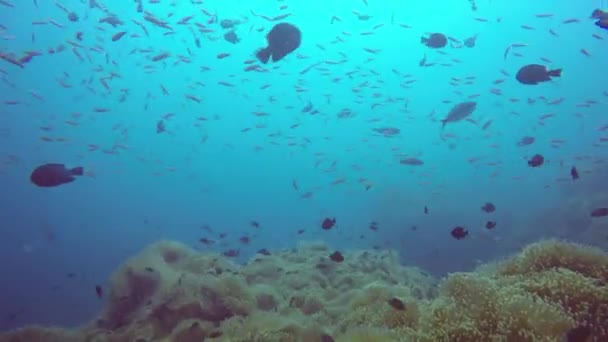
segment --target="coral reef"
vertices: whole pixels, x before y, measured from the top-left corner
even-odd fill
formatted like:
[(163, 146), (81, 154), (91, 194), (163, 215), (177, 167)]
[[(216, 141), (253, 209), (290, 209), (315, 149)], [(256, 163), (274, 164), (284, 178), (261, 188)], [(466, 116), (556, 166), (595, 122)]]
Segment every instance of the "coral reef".
[(451, 274), (439, 282), (418, 269), (401, 265), (392, 251), (362, 251), (344, 252), (345, 260), (339, 263), (328, 258), (332, 252), (327, 246), (317, 243), (302, 244), (298, 249), (279, 251), (271, 255), (257, 255), (245, 265), (238, 265), (219, 255), (201, 254), (176, 242), (161, 242), (151, 246), (125, 263), (110, 279), (106, 308), (93, 322), (73, 331), (40, 327), (29, 327), (0, 335), (0, 341), (138, 341), (232, 341), (236, 342), (345, 341), (513, 341), (608, 340), (608, 255), (600, 250), (576, 244), (550, 240), (530, 245), (513, 257), (485, 266), (474, 272)]

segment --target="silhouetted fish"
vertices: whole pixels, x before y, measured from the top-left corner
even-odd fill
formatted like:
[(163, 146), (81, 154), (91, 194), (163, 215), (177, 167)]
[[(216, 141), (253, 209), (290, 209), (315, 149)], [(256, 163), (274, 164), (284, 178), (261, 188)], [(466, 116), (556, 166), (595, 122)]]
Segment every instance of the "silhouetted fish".
[(432, 48), (442, 48), (446, 46), (448, 41), (446, 36), (444, 34), (440, 33), (434, 33), (427, 37), (421, 37), (421, 43), (426, 46)]
[(548, 70), (545, 66), (536, 64), (531, 64), (523, 67), (519, 70), (516, 76), (517, 81), (523, 84), (531, 85), (535, 85), (542, 82), (546, 82), (551, 80), (551, 77), (560, 77), (561, 75), (562, 69)]
[(260, 62), (265, 63), (272, 57), (272, 62), (277, 62), (299, 47), (301, 42), (301, 31), (295, 26), (288, 23), (279, 23), (273, 27), (266, 37), (268, 44), (268, 46), (260, 50), (256, 54), (256, 56)]
[(83, 176), (83, 167), (76, 167), (72, 169), (67, 169), (64, 164), (53, 163), (49, 163), (37, 167), (31, 174), (30, 179), (35, 185), (42, 187), (52, 187), (57, 186), (74, 181), (76, 176)]
[(468, 101), (466, 102), (462, 102), (455, 105), (450, 111), (445, 119), (441, 120), (442, 124), (443, 128), (447, 123), (459, 121), (471, 115), (476, 108), (477, 103), (472, 101)]

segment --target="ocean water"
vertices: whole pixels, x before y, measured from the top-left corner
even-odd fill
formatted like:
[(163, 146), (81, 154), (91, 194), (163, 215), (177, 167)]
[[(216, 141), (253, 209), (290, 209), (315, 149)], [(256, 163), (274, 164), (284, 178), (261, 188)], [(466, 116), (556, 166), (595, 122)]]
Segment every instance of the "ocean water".
[[(467, 0), (411, 1), (210, 1), (170, 0), (142, 1), (143, 12), (137, 12), (137, 2), (112, 0), (84, 1), (5, 0), (0, 2), (0, 161), (1, 198), (0, 215), (0, 329), (5, 331), (33, 324), (75, 327), (94, 319), (104, 307), (106, 297), (95, 294), (96, 285), (105, 289), (111, 274), (127, 259), (159, 240), (174, 240), (202, 252), (239, 251), (233, 262), (244, 264), (262, 248), (271, 252), (293, 248), (303, 241), (320, 241), (343, 253), (363, 250), (394, 251), (403, 264), (420, 268), (438, 278), (452, 272), (472, 271), (478, 265), (504, 258), (541, 239), (554, 238), (606, 248), (608, 244), (608, 218), (591, 216), (591, 211), (607, 206), (608, 106), (607, 70), (608, 31), (595, 25), (589, 15), (606, 2), (476, 0), (476, 11)], [(266, 45), (266, 35), (277, 22), (290, 22), (302, 30), (301, 46), (278, 62), (262, 64), (254, 53)], [(82, 165), (85, 174), (66, 184), (49, 188), (36, 187), (29, 179), (34, 168), (45, 163), (61, 163), (70, 168)], [(529, 63), (562, 70), (561, 76), (536, 85), (524, 85), (515, 79), (518, 70)], [(463, 101), (476, 101), (476, 108), (467, 118), (441, 126), (453, 106)], [(436, 50), (423, 45), (420, 38), (436, 31), (449, 37), (447, 46)], [(221, 20), (232, 19), (239, 42), (227, 42)], [(527, 163), (536, 154), (544, 156), (544, 164), (534, 168)], [(451, 233), (455, 227), (464, 227), (469, 235), (457, 240)], [(170, 27), (162, 28), (145, 19), (147, 12)], [(335, 226), (327, 230), (320, 227), (325, 218), (336, 218)], [(490, 201), (497, 209), (489, 214), (480, 208)], [(111, 14), (122, 22), (114, 27), (106, 20)], [(475, 45), (467, 48), (462, 42), (476, 35)], [(518, 144), (524, 137), (535, 137), (532, 144)], [(398, 134), (382, 134), (386, 128), (398, 128)], [(400, 162), (414, 157), (420, 166)], [(494, 229), (486, 228), (487, 221), (496, 221)], [(120, 39), (111, 40), (118, 32), (126, 32)], [(571, 177), (573, 166), (581, 177)]]

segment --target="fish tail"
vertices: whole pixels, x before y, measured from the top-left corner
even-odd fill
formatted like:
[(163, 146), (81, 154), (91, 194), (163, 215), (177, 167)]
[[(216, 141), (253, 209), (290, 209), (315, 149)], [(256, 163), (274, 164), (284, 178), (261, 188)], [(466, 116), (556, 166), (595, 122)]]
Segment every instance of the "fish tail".
[(261, 62), (265, 64), (267, 63), (270, 57), (271, 53), (270, 49), (268, 47), (258, 51), (256, 54), (257, 59)]
[(551, 70), (548, 72), (550, 76), (556, 77), (560, 77), (562, 72), (562, 69), (554, 69), (556, 70)]
[(74, 175), (82, 176), (84, 172), (83, 167), (76, 167), (72, 169), (71, 168), (70, 172), (73, 176)]
[(425, 37), (421, 37), (421, 42), (422, 44), (426, 44), (428, 41), (429, 40)]

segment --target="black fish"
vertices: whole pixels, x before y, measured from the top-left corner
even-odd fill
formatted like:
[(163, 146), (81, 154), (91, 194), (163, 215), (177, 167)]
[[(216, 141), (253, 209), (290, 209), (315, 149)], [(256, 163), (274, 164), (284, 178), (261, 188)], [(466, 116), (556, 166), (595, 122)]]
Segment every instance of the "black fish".
[(344, 257), (343, 256), (339, 251), (335, 251), (334, 253), (330, 254), (329, 258), (333, 261), (339, 263), (344, 261)]
[(162, 133), (166, 131), (165, 125), (163, 120), (159, 120), (156, 125), (156, 133), (158, 134)]
[(465, 238), (468, 234), (468, 230), (465, 229), (465, 228), (458, 226), (457, 226), (451, 231), (451, 235), (456, 239), (459, 240)]
[(224, 39), (229, 42), (233, 44), (240, 42), (240, 40), (236, 34), (237, 33), (233, 30), (230, 31), (224, 34)]
[(433, 48), (442, 48), (446, 46), (448, 41), (446, 36), (444, 34), (438, 33), (434, 33), (427, 37), (421, 37), (421, 43), (428, 47)]
[(259, 254), (268, 256), (271, 255), (271, 252), (266, 249), (267, 248), (263, 248), (257, 251), (258, 255)]
[(72, 169), (67, 169), (64, 164), (53, 163), (49, 163), (37, 167), (32, 173), (30, 177), (31, 182), (40, 187), (52, 187), (57, 186), (74, 181), (76, 176), (83, 176), (83, 167), (76, 167)]
[(496, 227), (497, 222), (495, 221), (487, 221), (485, 226), (486, 228), (486, 229), (490, 230), (494, 228), (495, 227)]
[(604, 207), (600, 208), (597, 208), (592, 211), (590, 215), (592, 217), (601, 217), (608, 216), (608, 208)]
[(570, 174), (572, 178), (572, 180), (576, 180), (579, 179), (579, 175), (577, 170), (576, 167), (572, 166), (571, 171), (570, 169)]
[(595, 22), (595, 25), (603, 29), (604, 29), (608, 30), (608, 19), (603, 19), (605, 20), (599, 20)]
[(535, 85), (542, 82), (546, 82), (551, 80), (551, 77), (560, 77), (561, 75), (562, 69), (548, 70), (545, 66), (536, 64), (530, 64), (521, 68), (518, 72), (516, 76), (517, 81), (523, 84), (531, 85)]
[(322, 229), (327, 230), (331, 229), (336, 223), (336, 219), (334, 218), (325, 218), (322, 223), (321, 225)]
[(301, 31), (295, 26), (288, 23), (279, 23), (273, 27), (266, 37), (268, 46), (260, 50), (256, 54), (256, 56), (260, 62), (267, 63), (271, 56), (273, 62), (277, 62), (299, 47), (301, 43)]
[(485, 212), (490, 213), (494, 212), (496, 209), (495, 205), (492, 203), (488, 202), (484, 204), (485, 205), (481, 207), (481, 210)]
[(398, 298), (397, 297), (393, 297), (387, 301), (389, 305), (395, 309), (395, 310), (404, 311), (406, 310), (406, 306), (404, 302)]
[(529, 160), (528, 161), (528, 165), (531, 167), (537, 167), (541, 166), (544, 162), (544, 158), (542, 155), (538, 154), (536, 154)]

